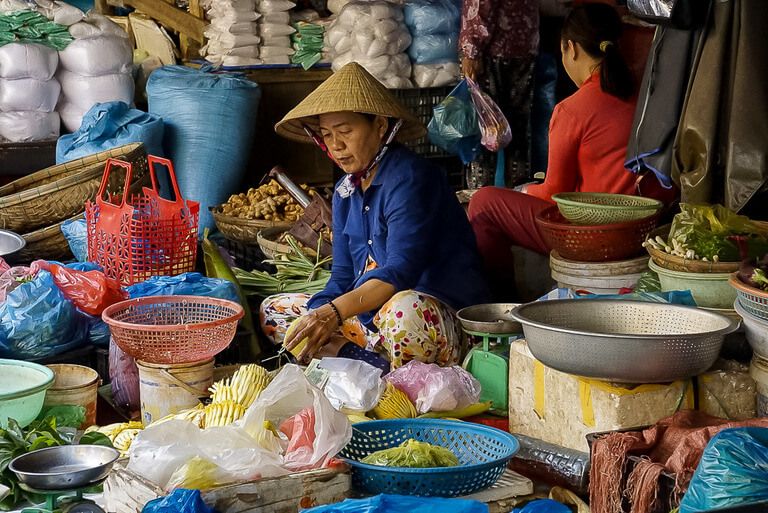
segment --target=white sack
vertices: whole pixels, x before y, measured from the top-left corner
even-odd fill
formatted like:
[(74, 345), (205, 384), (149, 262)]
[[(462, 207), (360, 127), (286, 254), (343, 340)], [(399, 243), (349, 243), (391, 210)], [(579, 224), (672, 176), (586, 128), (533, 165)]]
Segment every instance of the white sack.
[(294, 54), (295, 50), (291, 48), (285, 47), (279, 47), (262, 46), (260, 49), (260, 56), (262, 59), (273, 58), (288, 57)]
[(132, 68), (133, 53), (129, 41), (123, 38), (103, 36), (94, 38), (77, 40), (68, 45), (66, 49), (60, 52), (60, 61), (63, 69), (85, 76), (97, 76), (130, 72)]
[(262, 37), (281, 36), (289, 36), (297, 30), (291, 26), (286, 24), (281, 24), (263, 23), (259, 22), (259, 33)]
[(210, 26), (217, 31), (222, 33), (239, 34), (257, 34), (258, 26), (254, 21), (250, 21), (231, 23), (227, 21), (223, 21), (219, 18), (215, 18), (211, 20)]
[(262, 0), (257, 3), (256, 10), (262, 14), (268, 14), (272, 13), (279, 12), (289, 11), (297, 5), (289, 0)]
[(67, 132), (73, 132), (80, 128), (83, 116), (88, 112), (89, 108), (82, 108), (64, 100), (60, 102), (57, 108), (62, 123)]
[(255, 66), (263, 64), (262, 60), (258, 58), (254, 58), (235, 56), (221, 56), (221, 64), (224, 66), (236, 67), (241, 66)]
[(209, 42), (204, 49), (207, 55), (229, 56), (255, 59), (259, 57), (259, 45), (252, 45), (241, 47), (229, 48), (223, 47), (220, 43), (213, 41), (209, 41)]
[(58, 52), (50, 47), (38, 44), (12, 43), (0, 47), (0, 78), (10, 79), (31, 78), (38, 80), (50, 80), (55, 73), (58, 65)]
[(55, 23), (68, 27), (83, 20), (85, 15), (81, 10), (72, 5), (61, 1), (45, 0), (36, 0), (38, 7), (38, 11)]
[(81, 109), (88, 110), (97, 103), (116, 101), (121, 101), (130, 105), (134, 102), (134, 82), (131, 74), (113, 74), (96, 77), (86, 77), (64, 70), (60, 70), (57, 75), (62, 87), (62, 95), (65, 101), (73, 104)]
[(72, 37), (76, 39), (86, 39), (102, 37), (117, 37), (125, 39), (129, 38), (128, 33), (120, 26), (105, 16), (91, 11), (83, 21), (69, 26), (69, 32)]
[(61, 87), (56, 79), (41, 81), (33, 79), (22, 79), (12, 80), (0, 79), (0, 111), (8, 112), (15, 111), (29, 111), (52, 112), (58, 103)]
[(290, 36), (268, 36), (262, 38), (261, 46), (268, 47), (276, 47), (293, 48)]
[(275, 57), (266, 57), (262, 59), (263, 64), (268, 65), (286, 65), (290, 64), (290, 56), (277, 56)]
[(30, 112), (6, 112), (0, 113), (0, 138), (4, 138), (12, 142), (27, 142), (47, 140), (59, 137), (60, 129), (60, 118), (58, 113), (54, 112), (47, 113), (39, 112)]
[(339, 14), (342, 10), (351, 0), (328, 0), (327, 4), (328, 10), (334, 14)]
[(259, 21), (263, 23), (271, 24), (275, 24), (288, 25), (291, 23), (291, 13), (286, 11), (282, 11), (278, 12), (274, 12), (266, 14), (265, 13)]
[(413, 78), (416, 85), (421, 88), (440, 87), (451, 85), (457, 83), (460, 75), (460, 69), (458, 63), (440, 63), (442, 64), (413, 65)]
[(232, 48), (255, 45), (258, 45), (261, 41), (259, 36), (252, 34), (232, 34), (225, 32), (221, 32), (209, 27), (204, 32), (206, 37), (211, 41), (216, 41), (221, 48)]

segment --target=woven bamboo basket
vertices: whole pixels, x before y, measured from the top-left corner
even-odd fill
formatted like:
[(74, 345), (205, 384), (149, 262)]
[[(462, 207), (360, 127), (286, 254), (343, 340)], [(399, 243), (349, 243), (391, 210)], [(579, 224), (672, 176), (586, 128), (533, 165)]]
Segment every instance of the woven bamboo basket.
[(64, 261), (72, 259), (73, 256), (68, 243), (61, 230), (61, 226), (67, 221), (83, 217), (83, 211), (71, 218), (50, 226), (33, 231), (22, 235), (27, 244), (19, 253), (18, 259), (20, 262), (27, 263), (38, 259)]
[[(145, 150), (142, 143), (134, 143), (96, 154), (77, 160), (47, 168), (22, 178), (0, 188), (0, 228), (22, 233), (28, 233), (41, 228), (59, 223), (83, 211), (85, 202), (94, 197), (100, 185), (105, 163), (109, 158), (116, 158), (133, 164), (133, 177), (139, 179), (147, 175), (147, 163)], [(110, 181), (109, 191), (119, 190), (124, 179), (116, 172)]]
[(238, 217), (226, 215), (221, 212), (221, 206), (213, 207), (209, 209), (215, 221), (217, 228), (227, 239), (248, 244), (258, 244), (258, 236), (260, 231), (273, 228), (280, 229), (284, 231), (290, 229), (293, 223), (278, 221), (272, 221), (256, 219), (243, 219)]

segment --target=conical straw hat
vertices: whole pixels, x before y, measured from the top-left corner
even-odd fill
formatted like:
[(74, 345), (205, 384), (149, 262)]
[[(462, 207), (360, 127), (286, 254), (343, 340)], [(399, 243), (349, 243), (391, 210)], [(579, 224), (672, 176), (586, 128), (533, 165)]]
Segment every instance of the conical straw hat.
[(296, 141), (311, 143), (312, 139), (306, 133), (303, 128), (304, 124), (318, 132), (318, 116), (322, 114), (347, 111), (377, 115), (404, 120), (397, 138), (402, 141), (417, 139), (425, 135), (426, 130), (423, 124), (406, 108), (377, 80), (355, 61), (346, 65), (330, 77), (286, 115), (275, 127), (276, 132), (282, 136)]

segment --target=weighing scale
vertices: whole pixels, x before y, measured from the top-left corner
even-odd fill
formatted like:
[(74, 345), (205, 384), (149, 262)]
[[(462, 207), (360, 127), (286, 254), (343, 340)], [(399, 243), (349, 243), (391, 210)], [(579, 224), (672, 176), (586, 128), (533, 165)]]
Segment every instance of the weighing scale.
[(106, 513), (103, 509), (93, 501), (84, 497), (84, 493), (91, 491), (96, 487), (104, 483), (104, 479), (96, 483), (91, 484), (85, 487), (68, 490), (43, 490), (32, 488), (25, 484), (21, 483), (19, 485), (21, 489), (27, 492), (45, 497), (45, 503), (35, 506), (22, 509), (20, 513)]

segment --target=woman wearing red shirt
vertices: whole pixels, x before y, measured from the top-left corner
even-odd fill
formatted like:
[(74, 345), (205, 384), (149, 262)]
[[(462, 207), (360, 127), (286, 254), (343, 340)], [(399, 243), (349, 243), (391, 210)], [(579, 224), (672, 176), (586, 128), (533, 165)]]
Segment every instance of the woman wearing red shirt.
[(510, 247), (516, 244), (541, 253), (549, 252), (534, 220), (537, 214), (553, 204), (551, 195), (561, 192), (598, 192), (635, 194), (636, 176), (623, 167), (635, 109), (635, 100), (632, 76), (617, 47), (621, 31), (621, 20), (614, 8), (603, 4), (590, 4), (573, 9), (564, 22), (561, 39), (563, 65), (569, 76), (579, 88), (577, 92), (557, 105), (550, 123), (548, 172), (542, 185), (527, 184), (515, 190), (490, 187), (480, 189), (469, 204), (469, 216), (492, 284), (505, 289), (513, 282)]

